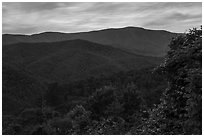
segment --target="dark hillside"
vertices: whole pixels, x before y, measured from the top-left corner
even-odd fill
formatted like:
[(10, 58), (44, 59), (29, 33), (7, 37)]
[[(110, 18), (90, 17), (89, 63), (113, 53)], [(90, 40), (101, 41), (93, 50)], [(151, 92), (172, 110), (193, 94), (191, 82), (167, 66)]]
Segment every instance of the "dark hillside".
[(50, 81), (67, 82), (75, 80), (85, 79), (91, 76), (96, 77), (102, 75), (109, 75), (121, 71), (125, 71), (144, 68), (157, 65), (162, 61), (163, 58), (142, 56), (109, 46), (90, 42), (82, 40), (69, 40), (71, 41), (66, 41), (51, 43), (21, 43), (9, 45), (3, 47), (3, 61), (24, 68), (34, 75), (39, 76), (43, 79)]
[(3, 111), (3, 115), (16, 114), (20, 113), (23, 110), (27, 108), (33, 107), (37, 107), (38, 103), (38, 99), (40, 99), (42, 95), (45, 90), (45, 86), (27, 72), (18, 68), (5, 63), (3, 63), (2, 72), (2, 82), (3, 87), (2, 98), (3, 105), (2, 103), (3, 108), (2, 113)]

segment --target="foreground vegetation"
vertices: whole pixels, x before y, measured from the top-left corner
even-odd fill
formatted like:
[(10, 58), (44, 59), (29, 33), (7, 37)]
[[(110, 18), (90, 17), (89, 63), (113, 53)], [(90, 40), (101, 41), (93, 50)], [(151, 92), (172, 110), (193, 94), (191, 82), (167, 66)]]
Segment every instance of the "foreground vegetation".
[(163, 64), (156, 68), (150, 68), (126, 72), (121, 72), (108, 77), (101, 76), (100, 78), (90, 78), (86, 80), (73, 82), (69, 84), (63, 84), (56, 83), (48, 84), (45, 92), (37, 100), (34, 107), (27, 108), (15, 115), (3, 115), (3, 134), (91, 134), (138, 134), (201, 134), (202, 128), (202, 40), (202, 30), (193, 29), (187, 34), (179, 36), (171, 41), (169, 45), (170, 49)]

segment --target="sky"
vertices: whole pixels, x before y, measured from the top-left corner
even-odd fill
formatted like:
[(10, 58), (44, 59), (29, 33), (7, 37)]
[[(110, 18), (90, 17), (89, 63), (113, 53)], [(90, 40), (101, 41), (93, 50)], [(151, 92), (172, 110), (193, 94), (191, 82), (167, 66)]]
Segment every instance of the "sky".
[(152, 2), (86, 2), (29, 2), (2, 2), (2, 28), (3, 34), (7, 33), (16, 34), (31, 34), (50, 31), (71, 33), (105, 29), (108, 28), (120, 28), (129, 26), (142, 27), (148, 29), (154, 29), (165, 30), (173, 32), (185, 32), (194, 27), (199, 27), (202, 23), (202, 2), (182, 3), (171, 2), (154, 3)]

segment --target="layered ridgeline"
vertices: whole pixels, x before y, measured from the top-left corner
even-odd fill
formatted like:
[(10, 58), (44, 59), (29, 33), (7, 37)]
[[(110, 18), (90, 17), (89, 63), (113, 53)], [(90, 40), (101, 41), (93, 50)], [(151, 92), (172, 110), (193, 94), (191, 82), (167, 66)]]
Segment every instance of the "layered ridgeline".
[(60, 121), (62, 116), (68, 112), (78, 104), (84, 104), (92, 94), (107, 85), (113, 85), (119, 92), (133, 89), (139, 93), (146, 101), (148, 106), (159, 102), (160, 95), (166, 86), (166, 82), (162, 77), (152, 74), (152, 69), (161, 63), (167, 50), (168, 44), (172, 38), (177, 34), (165, 31), (153, 30), (147, 30), (142, 28), (128, 27), (119, 29), (109, 29), (97, 31), (77, 33), (67, 33), (49, 32), (31, 35), (17, 35), (7, 34), (3, 35), (2, 59), (3, 63), (2, 65), (3, 72), (2, 81), (3, 89), (2, 93), (3, 107), (3, 134), (44, 134), (37, 129), (38, 125), (40, 128), (51, 119), (45, 119), (42, 116), (54, 113), (56, 110), (56, 116)]
[(3, 114), (16, 114), (25, 108), (34, 107), (38, 102), (41, 96), (40, 96), (46, 89), (42, 83), (44, 82), (49, 83), (56, 82), (62, 84), (66, 84), (75, 81), (85, 80), (91, 77), (95, 77), (98, 78), (106, 76), (107, 77), (119, 72), (124, 72), (157, 66), (162, 62), (163, 58), (162, 56), (166, 53), (167, 46), (171, 39), (176, 34), (165, 31), (147, 30), (142, 28), (126, 27), (128, 28), (114, 29), (107, 29), (105, 30), (88, 32), (67, 34), (65, 33), (51, 32), (36, 34), (30, 36), (24, 35), (15, 35), (7, 34), (3, 35), (2, 59), (3, 61)]
[(67, 83), (71, 81), (85, 79), (91, 76), (96, 77), (103, 75), (107, 76), (121, 71), (126, 71), (145, 68), (155, 66), (159, 64), (162, 60), (162, 58), (156, 57), (152, 57), (137, 55), (131, 52), (110, 46), (106, 45), (103, 45), (83, 40), (70, 40), (68, 41), (57, 42), (45, 43), (20, 43), (4, 46), (3, 47), (3, 61), (18, 67), (26, 70), (35, 76), (39, 78), (50, 82), (54, 82)]
[(139, 55), (151, 56), (155, 56), (160, 57), (165, 55), (167, 50), (168, 50), (168, 46), (167, 46), (172, 38), (177, 34), (162, 30), (151, 30), (135, 27), (125, 27), (127, 28), (111, 29), (107, 29), (103, 30), (86, 32), (76, 33), (67, 33), (51, 32), (47, 32), (38, 34), (28, 35), (20, 35), (4, 34), (3, 37), (3, 45), (13, 44), (23, 42), (28, 43), (49, 42), (63, 41), (77, 39), (87, 40), (88, 41), (93, 42), (104, 45), (110, 45), (114, 47), (130, 51)]

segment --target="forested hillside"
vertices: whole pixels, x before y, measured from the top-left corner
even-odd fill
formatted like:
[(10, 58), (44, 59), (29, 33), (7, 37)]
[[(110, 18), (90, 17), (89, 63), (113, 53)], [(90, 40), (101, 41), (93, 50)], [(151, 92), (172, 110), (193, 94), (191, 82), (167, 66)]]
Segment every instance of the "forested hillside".
[[(47, 62), (43, 68), (45, 68), (52, 63), (50, 58), (54, 57), (58, 57), (54, 64), (63, 62), (63, 57), (68, 54), (57, 54), (56, 42), (51, 44), (50, 52), (42, 49), (46, 48), (45, 43), (31, 44), (20, 43), (3, 47), (3, 61), (9, 64), (3, 64), (3, 100), (8, 101), (5, 106), (3, 102), (3, 134), (7, 134), (58, 135), (85, 135), (83, 134), (92, 135), (138, 135), (171, 134), (175, 135), (188, 134), (202, 134), (202, 36), (202, 29), (193, 29), (184, 35), (180, 35), (172, 40), (169, 45), (170, 49), (163, 62), (159, 66), (159, 61), (154, 63), (143, 56), (137, 56), (132, 53), (111, 47), (101, 46), (106, 48), (99, 49), (98, 44), (92, 43), (85, 41), (71, 41), (71, 43), (83, 43), (79, 46), (71, 45), (69, 41), (63, 43), (59, 42), (66, 52), (79, 51), (85, 51), (91, 55), (95, 55), (100, 58), (102, 57), (109, 60), (110, 65), (116, 65), (111, 63), (111, 59), (118, 64), (127, 66), (123, 57), (125, 56), (127, 60), (134, 59), (130, 61), (136, 61), (136, 65), (142, 68), (134, 70), (134, 66), (129, 66), (132, 69), (121, 69), (108, 75), (90, 76), (83, 79), (77, 79), (74, 81), (62, 82), (55, 77), (51, 77), (53, 82), (38, 77), (45, 75), (42, 72), (37, 76), (26, 69), (31, 66), (28, 70), (37, 69), (34, 64), (39, 64), (43, 61)], [(14, 110), (9, 109), (9, 104), (15, 104), (18, 109)], [(148, 63), (142, 67), (138, 62), (144, 60)], [(81, 62), (75, 58), (71, 58), (70, 61)], [(22, 105), (24, 101), (29, 102), (28, 106)], [(121, 53), (122, 57), (116, 61)], [(72, 65), (72, 72), (76, 69)], [(32, 51), (40, 50), (40, 52), (32, 52)], [(97, 59), (96, 56), (91, 56), (92, 58)], [(50, 77), (51, 73), (45, 74)], [(109, 54), (110, 51), (116, 54)], [(70, 44), (69, 48), (65, 45)], [(34, 53), (40, 53), (35, 56)], [(7, 56), (12, 54), (16, 56)], [(10, 67), (11, 63), (13, 67)], [(150, 57), (148, 58), (154, 60)]]
[(83, 40), (69, 40), (69, 41), (45, 43), (20, 43), (11, 45), (7, 45), (3, 47), (3, 61), (18, 67), (23, 68), (30, 72), (32, 75), (36, 76), (45, 81), (65, 83), (78, 80), (85, 79), (89, 78), (90, 76), (95, 77), (102, 75), (107, 76), (122, 71), (126, 71), (150, 67), (158, 65), (162, 62), (163, 58), (155, 57), (143, 56), (135, 54), (129, 51), (125, 51), (108, 45), (103, 45)]

